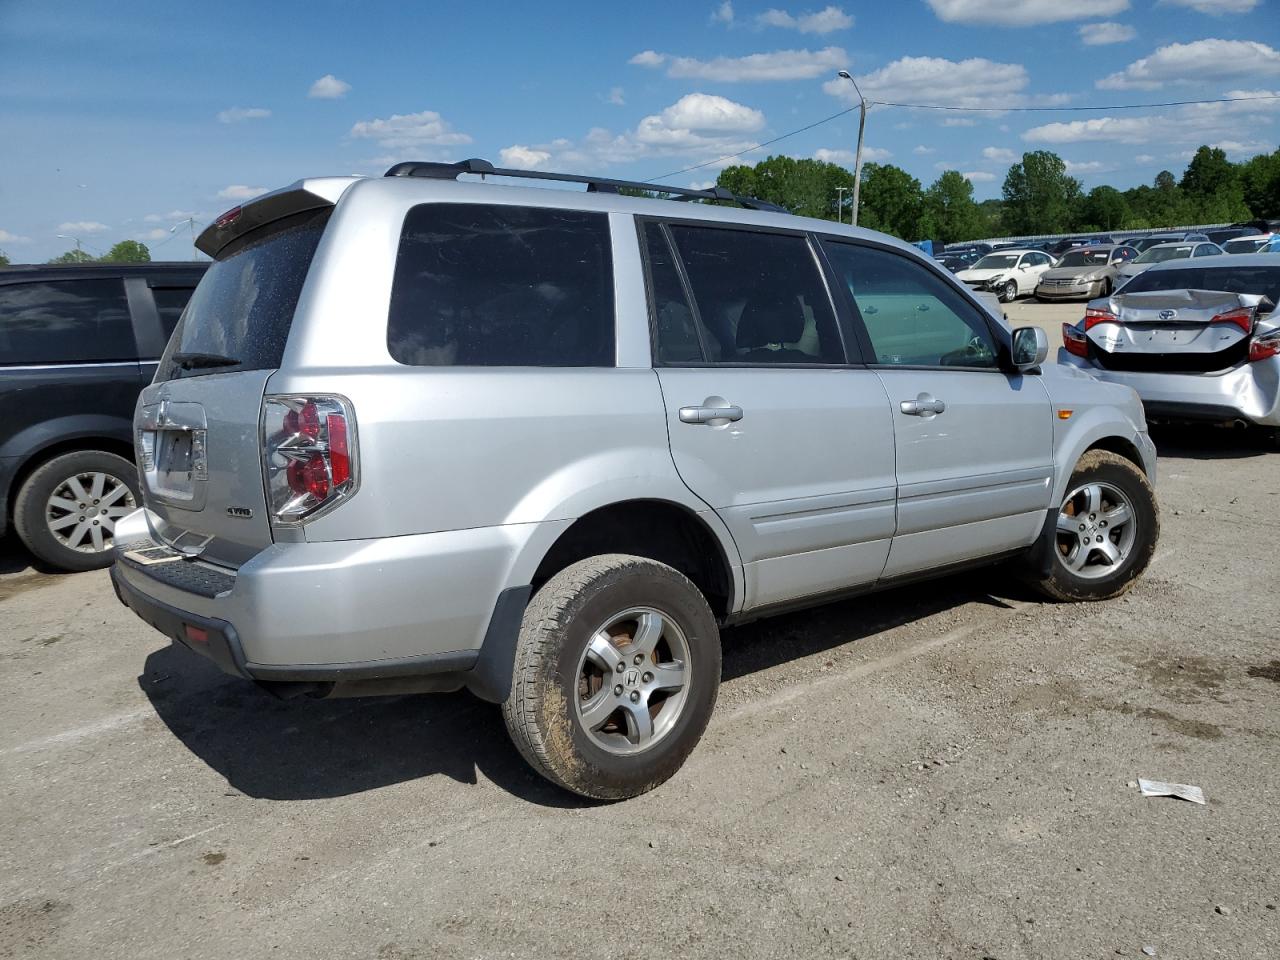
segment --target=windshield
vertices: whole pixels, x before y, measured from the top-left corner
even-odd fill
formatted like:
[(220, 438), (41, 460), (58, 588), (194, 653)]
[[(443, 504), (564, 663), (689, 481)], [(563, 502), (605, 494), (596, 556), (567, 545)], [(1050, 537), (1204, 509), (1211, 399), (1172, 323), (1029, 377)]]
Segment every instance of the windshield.
[[(279, 367), (301, 289), (332, 207), (289, 216), (254, 230), (229, 244), (202, 278), (175, 329), (156, 374), (156, 381), (233, 370), (272, 369)], [(204, 356), (206, 360), (194, 369), (182, 370), (182, 356)], [(228, 358), (231, 362), (210, 362), (208, 358)]]
[(997, 254), (993, 254), (984, 257), (975, 264), (972, 269), (1006, 269), (1014, 267), (1018, 263), (1019, 255)]
[(1250, 253), (1260, 251), (1267, 243), (1269, 238), (1248, 238), (1228, 241), (1224, 247), (1225, 252), (1231, 254)]
[(1123, 287), (1122, 294), (1172, 290), (1202, 290), (1264, 295), (1273, 303), (1280, 303), (1280, 263), (1275, 266), (1207, 267), (1189, 265), (1177, 268), (1145, 271), (1132, 279)]
[(1153, 247), (1145, 252), (1133, 262), (1137, 263), (1158, 263), (1178, 259), (1190, 257), (1193, 247), (1188, 245), (1186, 246)]
[(1094, 265), (1107, 265), (1109, 252), (1105, 250), (1092, 251), (1076, 250), (1064, 255), (1058, 265), (1060, 267), (1074, 267)]

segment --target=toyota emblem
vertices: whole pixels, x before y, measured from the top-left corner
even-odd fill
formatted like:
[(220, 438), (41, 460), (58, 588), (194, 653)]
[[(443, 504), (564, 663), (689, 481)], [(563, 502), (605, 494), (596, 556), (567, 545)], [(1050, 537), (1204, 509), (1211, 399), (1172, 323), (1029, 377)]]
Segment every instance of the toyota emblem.
[(1177, 310), (1167, 309), (1159, 312), (1159, 318), (1163, 321), (1173, 320), (1177, 315)]

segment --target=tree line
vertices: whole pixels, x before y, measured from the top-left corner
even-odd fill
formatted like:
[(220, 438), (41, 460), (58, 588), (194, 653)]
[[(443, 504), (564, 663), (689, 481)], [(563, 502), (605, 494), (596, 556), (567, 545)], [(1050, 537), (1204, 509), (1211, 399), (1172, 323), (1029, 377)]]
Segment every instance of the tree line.
[[(145, 244), (134, 240), (124, 240), (115, 244), (102, 257), (96, 257), (79, 248), (71, 249), (47, 261), (51, 264), (82, 263), (143, 263), (151, 261), (150, 251)], [(0, 250), (0, 266), (11, 266), (11, 260), (4, 252)]]
[[(1104, 185), (1085, 192), (1077, 179), (1069, 175), (1066, 163), (1052, 151), (1029, 151), (1008, 169), (999, 199), (975, 202), (972, 185), (959, 171), (945, 171), (928, 187), (894, 164), (864, 163), (858, 225), (910, 240), (931, 239), (950, 243), (987, 237), (1151, 229), (1190, 224), (1226, 223), (1257, 218), (1280, 219), (1280, 149), (1239, 163), (1231, 162), (1220, 148), (1200, 146), (1179, 178), (1165, 169), (1150, 184), (1123, 190)], [(752, 166), (736, 165), (722, 170), (716, 184), (736, 193), (775, 203), (799, 215), (849, 222), (853, 173), (838, 165), (818, 160), (773, 156)], [(843, 205), (838, 198), (838, 187), (845, 189)]]

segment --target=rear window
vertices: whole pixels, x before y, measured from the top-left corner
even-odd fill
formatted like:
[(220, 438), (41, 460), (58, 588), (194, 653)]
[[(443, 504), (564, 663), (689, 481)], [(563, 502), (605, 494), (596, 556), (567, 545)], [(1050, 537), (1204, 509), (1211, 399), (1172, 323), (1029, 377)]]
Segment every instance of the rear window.
[(399, 363), (417, 366), (532, 366), (599, 367), (615, 365), (613, 287), (609, 225), (605, 214), (554, 209), (479, 204), (424, 204), (411, 209), (405, 219), (395, 271), (387, 329), (388, 352)]
[(194, 286), (182, 287), (160, 287), (152, 288), (152, 292), (161, 324), (166, 338), (171, 335), (194, 291)]
[[(330, 214), (332, 207), (317, 211), (307, 211), (265, 225), (232, 242), (212, 264), (196, 288), (170, 340), (157, 372), (157, 380), (237, 370), (272, 369), (279, 367), (304, 280)], [(199, 365), (184, 371), (175, 359), (179, 354), (223, 357), (237, 361), (233, 364)]]
[(1224, 247), (1225, 252), (1233, 254), (1258, 252), (1267, 242), (1266, 238), (1248, 239), (1240, 239), (1228, 241)]
[(1273, 304), (1280, 303), (1280, 265), (1275, 266), (1211, 267), (1190, 266), (1171, 269), (1149, 270), (1137, 275), (1124, 286), (1121, 292), (1125, 294), (1184, 289), (1265, 295)]
[(24, 283), (0, 286), (0, 365), (59, 363), (85, 363), (137, 360), (137, 354), (123, 282), (116, 278)]

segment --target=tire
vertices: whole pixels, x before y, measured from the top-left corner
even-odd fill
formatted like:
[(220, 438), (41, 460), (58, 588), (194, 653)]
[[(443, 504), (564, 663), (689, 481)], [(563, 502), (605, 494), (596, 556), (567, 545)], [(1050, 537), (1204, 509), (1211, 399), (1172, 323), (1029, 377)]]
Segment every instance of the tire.
[[(1124, 594), (1149, 565), (1159, 537), (1159, 509), (1151, 486), (1143, 471), (1130, 461), (1110, 451), (1093, 450), (1081, 457), (1072, 474), (1053, 535), (1049, 575), (1034, 582), (1041, 591), (1053, 599), (1068, 601), (1089, 601), (1110, 599)], [(1127, 500), (1128, 519), (1116, 520), (1116, 504)]]
[[(16, 534), (37, 558), (52, 567), (77, 572), (105, 568), (112, 563), (111, 534), (115, 521), (132, 511), (141, 501), (136, 469), (130, 462), (114, 454), (103, 451), (86, 450), (59, 455), (36, 469), (24, 482), (15, 500), (14, 523)], [(94, 498), (94, 484), (101, 482), (101, 496)], [(84, 500), (78, 497), (77, 490), (85, 495)]]
[(1105, 298), (1110, 296), (1112, 291), (1112, 284), (1110, 280), (1104, 280), (1100, 282), (1100, 285), (1098, 298)]
[[(533, 597), (524, 615), (516, 650), (512, 689), (502, 708), (509, 734), (525, 760), (540, 774), (561, 787), (588, 798), (611, 801), (637, 796), (660, 785), (678, 771), (701, 737), (715, 705), (720, 680), (721, 652), (716, 621), (701, 592), (677, 570), (649, 559), (615, 554), (592, 557), (571, 565), (547, 582)], [(639, 662), (628, 648), (635, 642), (652, 651)], [(680, 689), (659, 689), (664, 681), (683, 681)], [(675, 669), (676, 652), (684, 653), (684, 667)], [(618, 643), (601, 643), (600, 634), (612, 635)], [(644, 740), (643, 717), (648, 715), (649, 739)]]
[(1007, 303), (1011, 302), (1017, 298), (1018, 292), (1018, 288), (1016, 282), (1011, 280), (1004, 285), (1001, 296), (1002, 300)]

